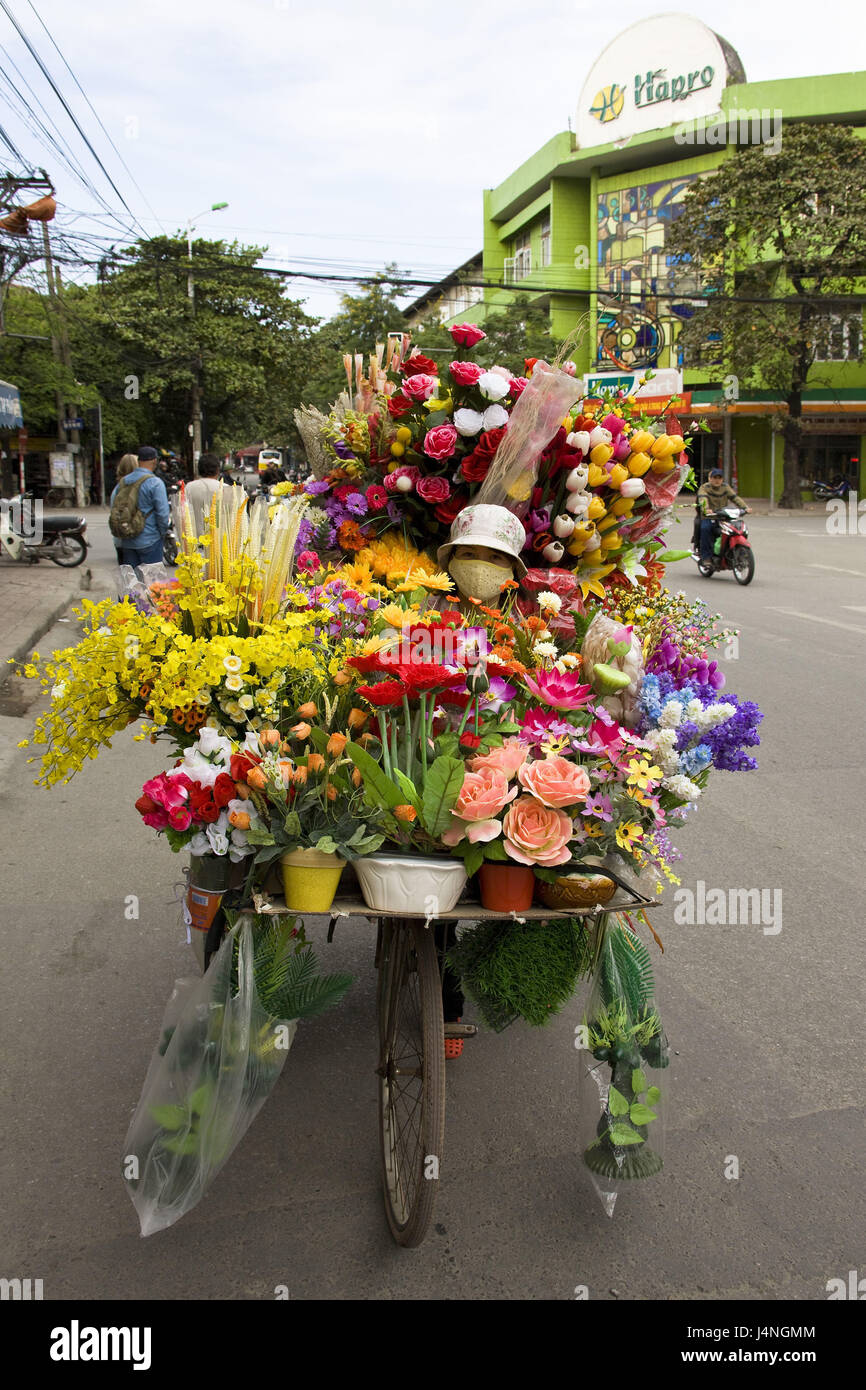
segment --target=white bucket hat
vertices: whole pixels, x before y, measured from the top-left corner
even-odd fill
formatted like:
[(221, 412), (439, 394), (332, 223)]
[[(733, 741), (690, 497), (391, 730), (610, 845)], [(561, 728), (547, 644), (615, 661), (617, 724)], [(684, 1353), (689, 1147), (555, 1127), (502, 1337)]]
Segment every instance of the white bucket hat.
[(474, 545), (483, 546), (509, 555), (516, 563), (517, 576), (521, 579), (526, 575), (526, 566), (519, 554), (526, 543), (526, 532), (518, 517), (504, 507), (487, 504), (478, 504), (465, 506), (456, 516), (451, 526), (449, 540), (440, 546), (437, 553), (438, 564), (445, 569), (455, 547), (459, 545)]

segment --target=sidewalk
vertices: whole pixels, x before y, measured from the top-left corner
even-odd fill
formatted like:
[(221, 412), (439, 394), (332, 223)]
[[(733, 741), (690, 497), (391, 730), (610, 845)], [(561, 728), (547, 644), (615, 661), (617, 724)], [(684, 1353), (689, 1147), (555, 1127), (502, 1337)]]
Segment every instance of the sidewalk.
[(32, 566), (18, 565), (4, 561), (0, 566), (0, 683), (9, 675), (8, 660), (22, 660), (67, 609), (84, 595), (80, 586), (85, 566), (64, 572), (47, 561)]

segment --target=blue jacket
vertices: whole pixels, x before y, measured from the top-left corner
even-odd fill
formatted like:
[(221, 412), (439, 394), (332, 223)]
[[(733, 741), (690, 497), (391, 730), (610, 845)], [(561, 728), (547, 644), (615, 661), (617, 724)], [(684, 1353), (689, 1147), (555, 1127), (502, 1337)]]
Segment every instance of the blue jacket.
[(163, 539), (170, 525), (170, 511), (166, 489), (161, 479), (147, 469), (137, 468), (125, 477), (112, 491), (110, 502), (114, 502), (119, 487), (137, 482), (140, 478), (144, 478), (138, 496), (138, 505), (145, 517), (145, 526), (140, 534), (124, 542), (115, 538), (115, 546), (139, 550), (146, 550)]

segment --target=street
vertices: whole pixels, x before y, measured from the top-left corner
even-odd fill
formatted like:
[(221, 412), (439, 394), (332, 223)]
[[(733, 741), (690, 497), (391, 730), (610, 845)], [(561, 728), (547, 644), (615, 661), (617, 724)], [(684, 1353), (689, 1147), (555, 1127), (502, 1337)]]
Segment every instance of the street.
[[(827, 1282), (863, 1267), (863, 986), (866, 958), (859, 893), (862, 861), (862, 693), (866, 670), (866, 537), (829, 534), (822, 512), (749, 517), (756, 558), (755, 581), (741, 589), (730, 574), (703, 581), (690, 560), (669, 570), (670, 587), (703, 597), (740, 636), (724, 667), (728, 687), (764, 710), (758, 772), (716, 775), (680, 837), (682, 889), (762, 890), (781, 912), (735, 925), (677, 922), (672, 888), (651, 917), (666, 954), (651, 944), (664, 1023), (673, 1049), (664, 1172), (620, 1195), (612, 1219), (606, 1216), (582, 1162), (576, 1131), (580, 997), (542, 1030), (518, 1024), (498, 1035), (481, 1032), (448, 1067), (446, 1144), (434, 1227), (420, 1250), (401, 1251), (389, 1237), (379, 1192), (372, 925), (358, 919), (340, 924), (329, 947), (321, 917), (309, 927), (325, 970), (350, 970), (356, 982), (340, 1007), (300, 1028), (276, 1091), (199, 1206), (169, 1230), (143, 1240), (121, 1176), (123, 1142), (175, 978), (195, 973), (178, 903), (183, 859), (143, 828), (133, 805), (144, 780), (163, 767), (164, 750), (124, 735), (66, 787), (38, 790), (18, 740), (28, 734), (33, 713), (0, 718), (3, 838), (6, 852), (2, 1010), (3, 1078), (0, 1236), (6, 1273), (43, 1279), (46, 1299), (273, 1299), (279, 1285), (294, 1299), (572, 1300), (582, 1286), (590, 1299), (825, 1299)], [(114, 557), (103, 513), (88, 524), (95, 587), (109, 577)], [(71, 639), (67, 622), (38, 643), (42, 653)], [(691, 515), (669, 538), (686, 547)]]

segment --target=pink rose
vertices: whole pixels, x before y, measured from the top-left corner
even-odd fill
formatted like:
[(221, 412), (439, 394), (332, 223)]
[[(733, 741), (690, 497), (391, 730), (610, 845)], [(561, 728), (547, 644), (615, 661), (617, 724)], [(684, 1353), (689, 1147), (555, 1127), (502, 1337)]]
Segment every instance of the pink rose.
[(494, 366), (488, 369), (491, 374), (500, 376), (507, 384), (512, 380), (512, 374), (509, 369), (501, 366)]
[(527, 378), (523, 376), (510, 379), (510, 392), (512, 401), (516, 401), (523, 392), (529, 383)]
[(454, 381), (461, 386), (471, 386), (475, 384), (483, 373), (484, 369), (476, 363), (455, 361), (450, 364), (449, 371)]
[(523, 765), (529, 753), (529, 746), (516, 737), (509, 737), (501, 746), (492, 748), (486, 755), (479, 755), (467, 762), (467, 767), (473, 772), (488, 769), (501, 771), (509, 781)]
[(544, 759), (523, 765), (519, 768), (518, 779), (522, 787), (533, 795), (545, 806), (557, 809), (583, 802), (590, 790), (590, 779), (585, 770), (563, 756), (551, 756)]
[(544, 806), (531, 795), (522, 795), (509, 808), (503, 820), (504, 847), (507, 854), (518, 863), (550, 867), (566, 863), (572, 858), (569, 845), (574, 833), (573, 821), (565, 812)]
[(449, 330), (454, 341), (459, 346), (469, 348), (473, 347), (488, 336), (476, 325), (472, 324), (452, 325)]
[(437, 505), (446, 501), (451, 496), (451, 487), (446, 478), (435, 476), (424, 476), (416, 484), (417, 494), (426, 502)]
[(503, 827), (497, 818), (503, 809), (517, 795), (518, 787), (510, 789), (505, 774), (497, 769), (486, 768), (478, 772), (466, 771), (464, 782), (452, 812), (452, 825), (442, 836), (443, 842), (452, 847), (467, 837), (470, 842), (489, 842), (498, 836)]
[(430, 457), (438, 460), (450, 457), (455, 451), (457, 436), (457, 431), (452, 423), (446, 422), (428, 431), (423, 442), (424, 453)]
[(418, 402), (426, 401), (432, 396), (438, 385), (438, 379), (434, 376), (422, 373), (405, 378), (402, 383), (402, 393), (413, 401)]

